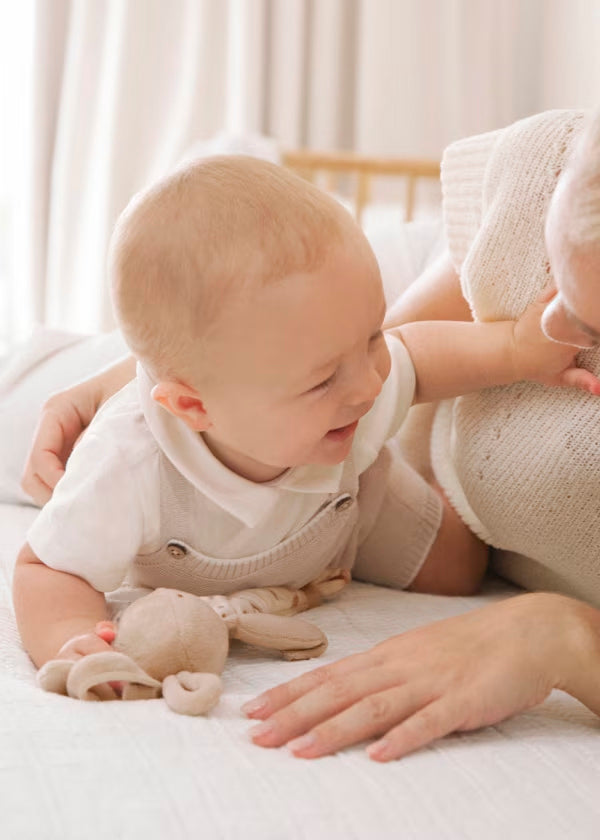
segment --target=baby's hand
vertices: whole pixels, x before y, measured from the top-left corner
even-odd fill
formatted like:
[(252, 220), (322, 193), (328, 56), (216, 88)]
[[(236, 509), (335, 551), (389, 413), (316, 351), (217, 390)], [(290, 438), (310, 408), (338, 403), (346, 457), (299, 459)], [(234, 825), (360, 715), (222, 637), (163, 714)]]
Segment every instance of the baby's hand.
[[(112, 650), (112, 643), (116, 636), (116, 628), (112, 621), (102, 621), (97, 624), (94, 631), (76, 636), (66, 642), (60, 649), (56, 655), (55, 659), (79, 659), (87, 655)], [(107, 684), (95, 686), (94, 691), (102, 700), (114, 699), (121, 695), (122, 686), (121, 682), (112, 682)]]
[(576, 355), (580, 352), (581, 348), (556, 342), (546, 337), (541, 328), (541, 317), (548, 303), (555, 295), (556, 290), (545, 292), (541, 299), (531, 304), (514, 324), (513, 331), (513, 348), (517, 375), (516, 379), (529, 380), (552, 386), (574, 387), (600, 396), (600, 380), (589, 371), (576, 366)]
[(73, 637), (64, 644), (58, 652), (55, 658), (60, 659), (78, 659), (84, 656), (94, 653), (103, 652), (111, 649), (111, 645), (116, 635), (115, 625), (109, 621), (103, 621), (98, 623), (93, 631)]

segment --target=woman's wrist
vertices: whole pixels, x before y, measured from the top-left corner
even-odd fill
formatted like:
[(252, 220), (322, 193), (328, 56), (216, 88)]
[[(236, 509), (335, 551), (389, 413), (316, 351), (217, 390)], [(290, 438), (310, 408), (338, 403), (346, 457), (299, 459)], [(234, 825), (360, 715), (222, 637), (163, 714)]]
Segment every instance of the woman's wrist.
[(133, 356), (129, 356), (122, 359), (99, 372), (93, 379), (94, 392), (96, 401), (96, 408), (108, 399), (123, 387), (135, 377), (136, 361)]
[(512, 618), (523, 627), (523, 644), (530, 647), (533, 657), (532, 667), (537, 668), (541, 680), (550, 687), (564, 691), (577, 699), (600, 716), (600, 611), (577, 599), (553, 592), (535, 592), (518, 596), (512, 601), (520, 613)]
[[(539, 684), (539, 703), (543, 700), (552, 689), (558, 689), (570, 694), (600, 716), (600, 612), (582, 601), (554, 592), (530, 592), (509, 599), (501, 619), (503, 624), (510, 623), (509, 636), (517, 640), (522, 654), (529, 662), (529, 676)], [(502, 634), (502, 625), (498, 629)]]
[(561, 648), (560, 661), (562, 665), (556, 687), (570, 694), (600, 716), (600, 611), (584, 602), (564, 596), (557, 595), (556, 615), (560, 614), (563, 619), (557, 629), (563, 637), (557, 641)]

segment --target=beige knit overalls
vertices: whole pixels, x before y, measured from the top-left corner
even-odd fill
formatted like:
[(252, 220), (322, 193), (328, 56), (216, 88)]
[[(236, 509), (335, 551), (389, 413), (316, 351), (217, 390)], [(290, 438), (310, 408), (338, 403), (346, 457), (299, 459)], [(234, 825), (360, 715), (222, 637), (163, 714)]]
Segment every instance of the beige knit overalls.
[(278, 585), (299, 588), (313, 580), (326, 568), (354, 568), (354, 576), (377, 582), (379, 566), (386, 569), (386, 583), (400, 587), (408, 585), (421, 566), (437, 533), (441, 519), (441, 504), (438, 497), (420, 476), (403, 461), (393, 441), (385, 446), (374, 464), (358, 478), (351, 456), (345, 463), (339, 491), (332, 494), (311, 519), (295, 533), (270, 549), (250, 556), (222, 559), (206, 555), (194, 544), (193, 495), (196, 491), (172, 465), (166, 456), (161, 454), (160, 548), (151, 553), (136, 556), (128, 577), (128, 586), (149, 588), (171, 587), (202, 595), (226, 594), (240, 589)]

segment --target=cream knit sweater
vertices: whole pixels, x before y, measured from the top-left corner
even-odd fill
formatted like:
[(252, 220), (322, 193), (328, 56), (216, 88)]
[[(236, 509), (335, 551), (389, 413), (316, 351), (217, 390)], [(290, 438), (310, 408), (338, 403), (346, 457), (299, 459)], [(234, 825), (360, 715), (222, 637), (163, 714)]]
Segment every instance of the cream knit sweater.
[[(491, 389), (443, 403), (437, 411), (432, 434), (432, 462), (437, 478), (464, 520), (481, 538), (502, 551), (494, 552), (498, 571), (516, 583), (531, 589), (558, 589), (600, 605), (600, 399), (571, 389), (549, 388), (537, 384), (519, 383)], [(463, 292), (477, 321), (517, 317), (548, 283), (549, 268), (544, 241), (544, 224), (547, 208), (559, 174), (584, 121), (583, 112), (551, 111), (518, 122), (506, 129), (456, 142), (445, 151), (442, 170), (445, 225), (452, 259), (460, 275)], [(600, 374), (600, 350), (581, 352), (578, 364)]]

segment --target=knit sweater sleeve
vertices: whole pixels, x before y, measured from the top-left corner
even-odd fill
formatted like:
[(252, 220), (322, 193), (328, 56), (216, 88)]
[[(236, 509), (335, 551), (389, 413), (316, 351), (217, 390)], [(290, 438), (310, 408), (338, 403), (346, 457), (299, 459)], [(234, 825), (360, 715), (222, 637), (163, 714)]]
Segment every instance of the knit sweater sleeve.
[(447, 147), (443, 155), (441, 170), (444, 226), (447, 238), (451, 259), (455, 269), (460, 276), (462, 265), (481, 224), (483, 211), (483, 200), (487, 168), (495, 146), (499, 141), (503, 133), (502, 129), (460, 140)]

